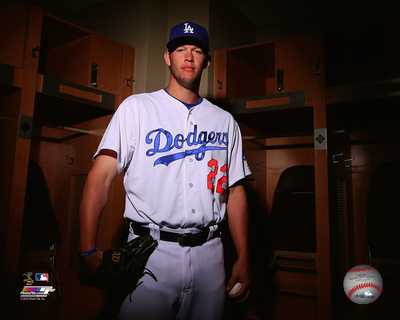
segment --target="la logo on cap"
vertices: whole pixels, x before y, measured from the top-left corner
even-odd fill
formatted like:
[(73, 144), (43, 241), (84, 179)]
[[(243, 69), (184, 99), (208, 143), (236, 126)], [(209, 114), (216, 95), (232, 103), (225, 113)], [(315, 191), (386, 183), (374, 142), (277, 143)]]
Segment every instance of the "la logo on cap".
[(184, 33), (192, 33), (193, 35), (194, 31), (194, 27), (193, 29), (188, 23), (184, 23), (185, 28), (184, 29)]

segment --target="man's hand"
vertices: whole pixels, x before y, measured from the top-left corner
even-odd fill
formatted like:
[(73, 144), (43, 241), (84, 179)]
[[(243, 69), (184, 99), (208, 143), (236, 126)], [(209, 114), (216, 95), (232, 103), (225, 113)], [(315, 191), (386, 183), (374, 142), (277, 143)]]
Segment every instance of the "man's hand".
[(226, 289), (228, 293), (231, 290), (237, 282), (240, 282), (242, 285), (240, 289), (237, 293), (230, 295), (229, 294), (230, 298), (235, 299), (237, 303), (243, 302), (249, 298), (250, 292), (250, 280), (249, 265), (247, 260), (243, 259), (243, 261), (238, 260), (234, 265), (232, 271), (232, 275), (228, 283)]
[(86, 279), (90, 279), (98, 268), (102, 260), (103, 256), (103, 252), (102, 251), (98, 251), (88, 256), (84, 257), (80, 259), (81, 267), (81, 272), (82, 276)]
[(249, 292), (250, 284), (250, 271), (248, 253), (248, 212), (246, 192), (244, 186), (240, 183), (237, 184), (229, 188), (229, 193), (227, 205), (227, 212), (229, 228), (236, 250), (238, 258), (232, 269), (232, 275), (226, 288), (228, 292), (232, 289), (234, 285), (238, 282), (242, 283), (242, 288), (235, 294), (229, 296), (239, 302), (243, 302), (249, 297), (250, 291)]
[(131, 293), (136, 287), (139, 281), (145, 273), (151, 274), (156, 281), (156, 277), (146, 267), (147, 261), (157, 246), (157, 241), (150, 235), (142, 235), (122, 245), (117, 246), (98, 254), (95, 253), (83, 258), (81, 269), (78, 273), (78, 278), (81, 284), (90, 286), (107, 291), (125, 295)]

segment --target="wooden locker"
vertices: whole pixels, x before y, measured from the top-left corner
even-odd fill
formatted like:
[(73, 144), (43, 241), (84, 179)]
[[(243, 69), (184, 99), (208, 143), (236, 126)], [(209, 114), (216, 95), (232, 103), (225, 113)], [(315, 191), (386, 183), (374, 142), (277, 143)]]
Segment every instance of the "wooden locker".
[(282, 92), (288, 92), (306, 90), (312, 89), (314, 84), (314, 79), (321, 71), (321, 58), (319, 50), (316, 47), (317, 42), (315, 36), (310, 35), (308, 36), (303, 36), (286, 39), (278, 40), (275, 45), (275, 55), (276, 59), (275, 63), (276, 73), (279, 69), (283, 74), (283, 80), (282, 85), (275, 84), (275, 93)]
[[(395, 289), (398, 283), (391, 270), (398, 269), (398, 264), (374, 264), (374, 259), (370, 249), (370, 232), (374, 229), (368, 217), (372, 177), (375, 170), (382, 166), (399, 161), (399, 151), (398, 122), (395, 115), (399, 101), (399, 77), (400, 73), (398, 56), (399, 46), (392, 36), (398, 31), (399, 23), (388, 19), (387, 21), (371, 21), (341, 28), (326, 31), (324, 37), (326, 76), (327, 123), (329, 147), (328, 165), (331, 188), (331, 209), (333, 234), (332, 247), (336, 264), (332, 267), (335, 281), (333, 291), (334, 315), (336, 319), (344, 319), (350, 316), (363, 315), (362, 310), (358, 308), (345, 296), (339, 282), (350, 267), (360, 264), (371, 264), (380, 270), (386, 284), (386, 292), (368, 308), (368, 316), (392, 319), (399, 318)], [(390, 220), (382, 217), (375, 217), (374, 226), (383, 225), (386, 221), (390, 225), (396, 224), (396, 215)], [(395, 251), (396, 246), (394, 236), (387, 246)], [(388, 226), (386, 234), (393, 234)], [(391, 201), (388, 196), (387, 202)]]
[[(76, 251), (77, 247), (77, 226), (74, 221), (79, 200), (74, 199), (74, 194), (79, 193), (79, 182), (88, 172), (93, 162), (92, 157), (114, 111), (123, 100), (132, 93), (131, 79), (134, 71), (134, 48), (101, 36), (46, 13), (36, 6), (22, 6), (26, 10), (26, 18), (22, 13), (20, 26), (26, 26), (27, 31), (23, 44), (23, 64), (8, 62), (13, 74), (19, 76), (10, 83), (0, 80), (0, 99), (2, 112), (1, 127), (2, 139), (1, 150), (8, 157), (2, 157), (1, 203), (1, 235), (0, 239), (2, 283), (9, 288), (1, 302), (16, 310), (17, 317), (38, 316), (42, 313), (40, 305), (20, 301), (19, 296), (23, 286), (22, 273), (27, 271), (24, 256), (33, 243), (20, 243), (23, 235), (25, 193), (29, 163), (33, 161), (39, 165), (46, 179), (55, 217), (60, 229), (61, 243), (57, 249), (59, 283), (63, 299), (54, 294), (55, 301), (51, 300), (45, 302), (49, 317), (69, 320), (79, 314), (83, 317), (96, 317), (105, 312), (103, 301), (107, 298), (102, 292), (92, 288), (80, 286), (77, 279)], [(119, 242), (123, 227), (124, 193), (122, 183), (122, 176), (118, 176), (110, 189), (109, 202), (105, 209), (99, 231), (98, 246), (105, 250)], [(91, 62), (93, 58), (98, 64), (98, 87), (90, 86), (90, 67), (83, 67), (82, 60)], [(9, 42), (10, 48), (2, 45), (2, 52), (15, 49), (15, 42)], [(52, 49), (64, 48), (56, 54), (54, 60)], [(65, 54), (63, 64), (59, 60), (62, 50)]]
[[(215, 98), (219, 101), (225, 99), (230, 102), (231, 110), (242, 130), (245, 154), (253, 174), (249, 177), (254, 180), (255, 188), (265, 210), (261, 219), (268, 219), (278, 178), (285, 169), (297, 165), (314, 165), (315, 169), (318, 196), (316, 200), (317, 250), (317, 261), (318, 269), (314, 266), (310, 273), (296, 272), (288, 274), (281, 270), (276, 273), (275, 284), (280, 286), (279, 302), (277, 308), (272, 307), (275, 313), (272, 317), (290, 317), (290, 311), (280, 306), (289, 303), (287, 294), (296, 294), (290, 303), (302, 304), (306, 302), (309, 306), (303, 316), (312, 319), (326, 319), (330, 317), (331, 305), (330, 294), (326, 294), (326, 288), (330, 288), (330, 274), (328, 189), (324, 183), (327, 179), (326, 149), (316, 150), (314, 146), (314, 129), (326, 128), (325, 119), (325, 89), (323, 69), (323, 42), (320, 34), (311, 34), (238, 47), (218, 50), (215, 57)], [(307, 277), (312, 277), (312, 288), (301, 288), (303, 279), (307, 283)]]
[[(39, 72), (50, 77), (65, 81), (82, 86), (88, 87), (116, 95), (120, 94), (122, 83), (121, 75), (123, 46), (122, 44), (65, 22), (61, 21), (55, 17), (46, 15), (44, 18), (42, 42), (41, 43), (41, 55), (40, 68)], [(64, 34), (60, 36), (60, 30), (63, 30)]]

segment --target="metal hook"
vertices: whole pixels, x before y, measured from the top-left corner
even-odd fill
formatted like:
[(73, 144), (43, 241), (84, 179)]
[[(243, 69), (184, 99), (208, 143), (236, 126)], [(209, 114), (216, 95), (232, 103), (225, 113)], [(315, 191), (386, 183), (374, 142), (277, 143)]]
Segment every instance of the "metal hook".
[(217, 89), (222, 90), (223, 88), (223, 82), (222, 82), (218, 79), (217, 78), (218, 85), (219, 83), (219, 88)]
[(67, 160), (68, 165), (72, 165), (74, 161), (74, 158), (72, 157), (67, 156), (69, 155), (65, 155), (65, 159)]
[(351, 158), (349, 159), (345, 159), (344, 162), (344, 166), (347, 168), (351, 167), (353, 165), (351, 164), (354, 159), (355, 158)]
[(133, 78), (133, 76), (125, 80), (125, 85), (129, 87), (132, 87), (132, 85), (135, 80)]
[(338, 161), (337, 158), (342, 156), (345, 154), (341, 153), (338, 153), (340, 154), (336, 154), (332, 156), (333, 160), (334, 165), (335, 164), (339, 163), (339, 159)]
[(31, 56), (35, 58), (37, 57), (36, 52), (39, 51), (40, 53), (40, 43), (38, 46), (32, 49), (31, 50)]

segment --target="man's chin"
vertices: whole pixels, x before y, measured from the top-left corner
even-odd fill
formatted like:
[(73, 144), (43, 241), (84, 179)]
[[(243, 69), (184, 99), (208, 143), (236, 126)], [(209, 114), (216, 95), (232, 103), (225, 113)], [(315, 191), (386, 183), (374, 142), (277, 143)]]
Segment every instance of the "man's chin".
[(178, 79), (178, 83), (183, 87), (186, 89), (191, 90), (196, 90), (198, 87), (199, 81), (198, 79), (192, 80), (194, 79), (184, 79), (180, 78), (182, 79)]

